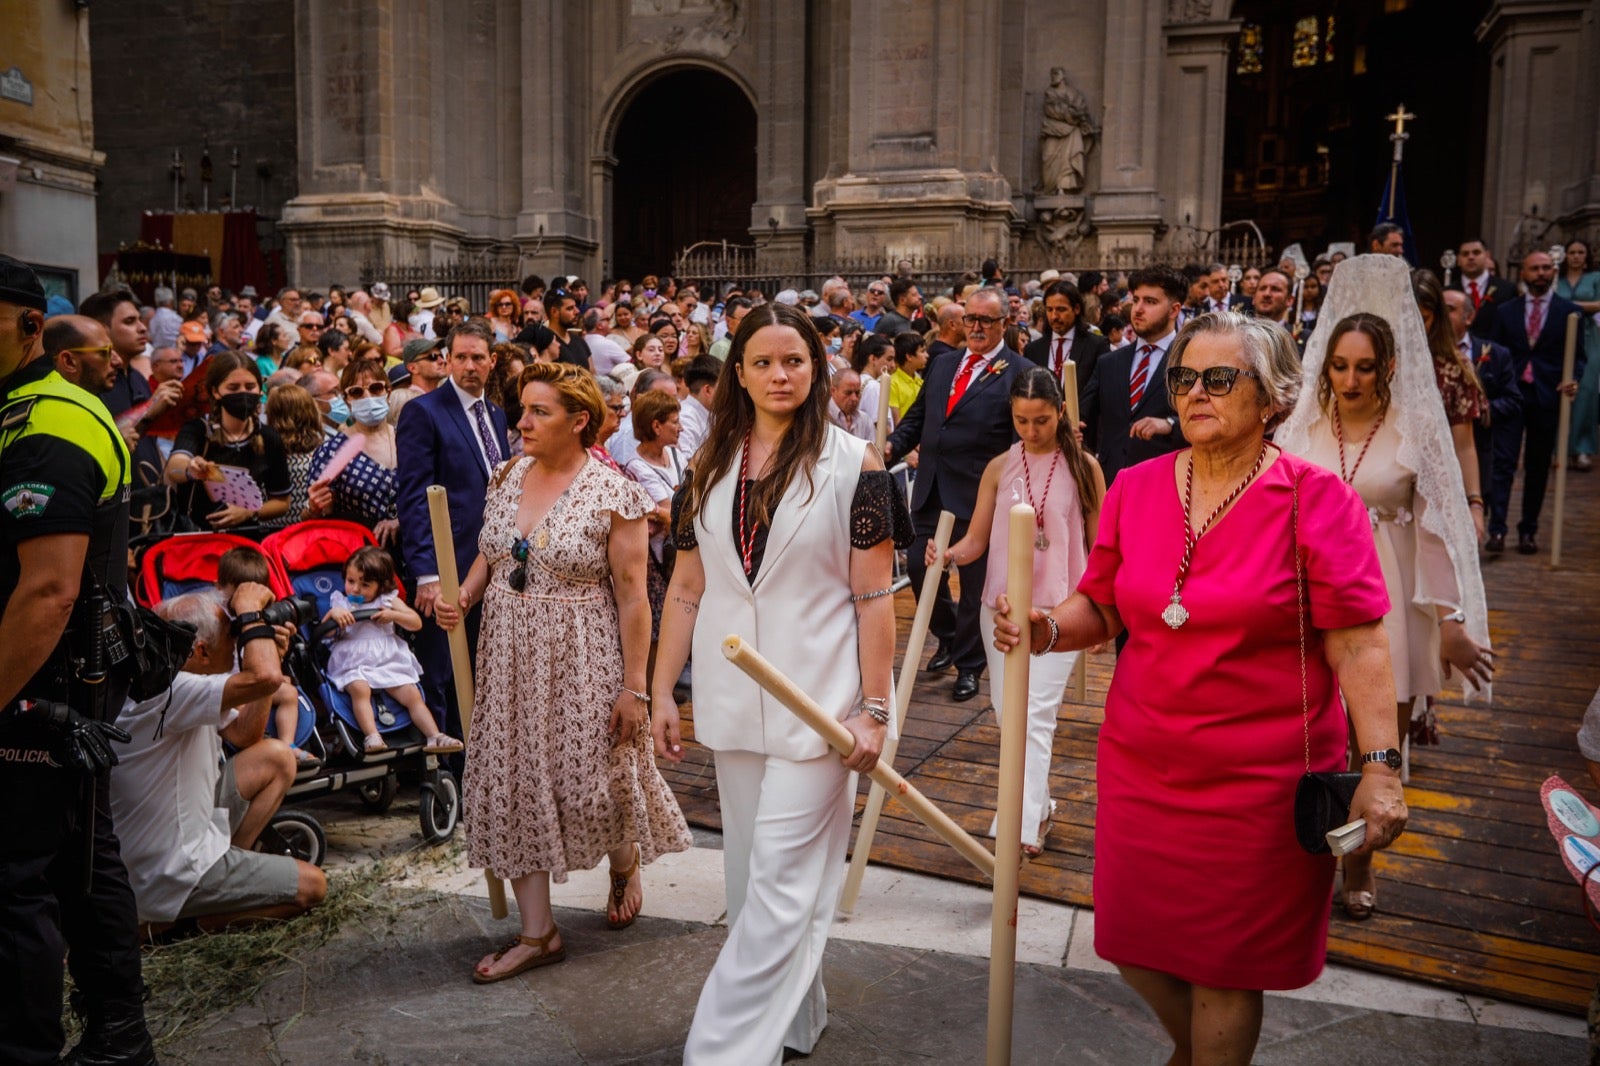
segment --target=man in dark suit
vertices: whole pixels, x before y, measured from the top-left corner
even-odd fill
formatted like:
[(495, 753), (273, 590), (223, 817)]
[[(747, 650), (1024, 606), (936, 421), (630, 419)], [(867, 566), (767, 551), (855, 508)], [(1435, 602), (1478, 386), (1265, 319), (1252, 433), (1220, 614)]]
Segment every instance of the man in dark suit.
[(1555, 447), (1560, 395), (1576, 395), (1576, 379), (1582, 376), (1586, 360), (1580, 330), (1572, 379), (1562, 380), (1567, 315), (1582, 312), (1578, 305), (1551, 292), (1556, 270), (1549, 254), (1535, 251), (1524, 258), (1520, 275), (1528, 293), (1495, 308), (1491, 338), (1509, 350), (1522, 401), (1520, 426), (1498, 426), (1494, 434), (1495, 452), (1491, 490), (1487, 550), (1492, 553), (1503, 551), (1510, 493), (1519, 451), (1523, 452), (1524, 485), (1517, 551), (1523, 554), (1536, 554), (1538, 522)]
[[(988, 463), (1014, 442), (1008, 391), (1025, 362), (1002, 342), (1007, 308), (1003, 291), (990, 287), (975, 292), (965, 306), (966, 348), (931, 362), (925, 371), (925, 383), (887, 443), (890, 455), (901, 456), (920, 446), (920, 456), (911, 504), (916, 537), (907, 555), (913, 590), (922, 588), (927, 543), (934, 535), (941, 509), (956, 515), (952, 544), (964, 535), (975, 506), (979, 482)], [(952, 605), (947, 577), (941, 578), (929, 628), (940, 643), (929, 670), (943, 670), (953, 662), (959, 672), (952, 696), (959, 702), (974, 697), (986, 660), (978, 618), (988, 558), (986, 553), (960, 566), (960, 602)]]
[(1493, 275), (1489, 268), (1491, 254), (1481, 239), (1470, 238), (1460, 242), (1457, 251), (1458, 274), (1447, 288), (1464, 292), (1469, 297), (1473, 310), (1470, 331), (1474, 337), (1487, 338), (1493, 335), (1496, 310), (1518, 297), (1517, 287), (1510, 281)]
[(1085, 426), (1096, 425), (1097, 435), (1084, 439), (1096, 452), (1108, 486), (1125, 467), (1187, 446), (1165, 386), (1168, 350), (1175, 337), (1174, 320), (1189, 287), (1183, 276), (1164, 266), (1136, 270), (1130, 277), (1134, 341), (1099, 358), (1082, 400), (1081, 418)]
[[(428, 486), (438, 484), (446, 488), (458, 576), (464, 580), (476, 556), (491, 472), (508, 457), (507, 424), (503, 412), (484, 397), (484, 387), (496, 360), (491, 350), (495, 339), (485, 319), (473, 319), (456, 326), (447, 338), (449, 380), (434, 390), (410, 400), (402, 410), (396, 429), (398, 506), (402, 555), (409, 578), (416, 583), (414, 606), (425, 619), (415, 649), (424, 670), (422, 684), (427, 702), (436, 709), (448, 709), (446, 731), (459, 738), (459, 720), (453, 697), (453, 674), (446, 635), (433, 621), (433, 608), (439, 594), (438, 568), (426, 495)], [(476, 604), (467, 619), (468, 644), (475, 648), (479, 615)]]
[(1233, 310), (1241, 311), (1251, 303), (1248, 297), (1231, 292), (1231, 284), (1226, 265), (1219, 263), (1212, 263), (1209, 267), (1207, 278), (1208, 293), (1205, 302), (1205, 312), (1214, 313)]
[(1076, 286), (1069, 282), (1058, 281), (1045, 291), (1044, 304), (1048, 328), (1045, 335), (1025, 346), (1023, 354), (1029, 360), (1048, 369), (1060, 382), (1066, 360), (1076, 365), (1078, 399), (1081, 408), (1085, 391), (1099, 358), (1110, 349), (1109, 341), (1080, 321), (1084, 308), (1083, 298)]
[[(1479, 484), (1486, 497), (1491, 493), (1494, 449), (1493, 436), (1498, 426), (1520, 426), (1522, 407), (1520, 387), (1517, 382), (1510, 352), (1500, 344), (1472, 337), (1467, 330), (1475, 312), (1466, 293), (1454, 289), (1444, 291), (1444, 301), (1453, 339), (1464, 361), (1474, 369), (1487, 401), (1487, 409), (1472, 428), (1479, 472)], [(1489, 509), (1484, 501), (1482, 515), (1486, 526)]]

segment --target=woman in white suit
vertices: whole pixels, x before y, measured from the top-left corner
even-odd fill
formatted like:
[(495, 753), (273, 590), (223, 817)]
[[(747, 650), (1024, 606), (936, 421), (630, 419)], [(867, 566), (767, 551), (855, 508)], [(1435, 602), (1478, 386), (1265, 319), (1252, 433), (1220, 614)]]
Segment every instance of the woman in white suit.
[[(654, 741), (659, 758), (682, 759), (678, 714), (671, 692), (692, 647), (695, 736), (714, 751), (723, 825), (729, 936), (703, 989), (685, 1049), (686, 1064), (778, 1064), (785, 1047), (809, 1054), (827, 1021), (820, 966), (842, 876), (858, 772), (873, 768), (892, 723), (892, 667), (895, 631), (891, 586), (894, 542), (910, 542), (909, 516), (876, 452), (827, 422), (827, 362), (811, 318), (784, 304), (766, 304), (749, 313), (738, 327), (712, 402), (711, 431), (673, 504), (677, 562), (667, 594), (654, 677)], [(719, 644), (731, 632), (742, 636), (845, 725), (857, 742), (848, 760), (831, 754), (821, 738), (723, 658)]]

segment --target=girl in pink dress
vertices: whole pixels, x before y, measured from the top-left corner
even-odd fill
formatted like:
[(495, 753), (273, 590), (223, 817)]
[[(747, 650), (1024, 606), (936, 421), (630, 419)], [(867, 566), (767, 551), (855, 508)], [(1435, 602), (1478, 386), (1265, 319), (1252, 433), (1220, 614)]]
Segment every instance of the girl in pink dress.
[[(1107, 493), (1096, 543), (1077, 593), (1052, 611), (1030, 611), (1027, 638), (1035, 652), (1084, 648), (1128, 632), (1108, 696), (1099, 745), (1095, 871), (1096, 949), (1150, 1005), (1176, 1044), (1175, 1061), (1249, 1061), (1259, 1032), (1263, 991), (1310, 984), (1323, 965), (1335, 860), (1301, 851), (1293, 833), (1292, 802), (1302, 772), (1342, 770), (1346, 732), (1341, 691), (1363, 752), (1396, 748), (1393, 691), (1382, 625), (1388, 602), (1364, 510), (1355, 494), (1335, 476), (1268, 445), (1264, 432), (1291, 407), (1298, 383), (1298, 357), (1289, 335), (1271, 323), (1224, 312), (1196, 317), (1172, 344), (1166, 381), (1191, 449), (1125, 469)], [(1388, 845), (1405, 825), (1405, 806), (1398, 776), (1383, 761), (1365, 771), (1349, 816), (1367, 821), (1366, 850)], [(996, 645), (1005, 651), (1024, 637), (1004, 596), (996, 602)]]
[[(1066, 600), (1084, 574), (1088, 545), (1094, 542), (1105, 485), (1100, 466), (1080, 447), (1064, 414), (1064, 401), (1058, 380), (1045, 368), (1034, 367), (1017, 376), (1009, 393), (1013, 425), (1020, 440), (988, 464), (982, 477), (967, 535), (946, 550), (946, 562), (956, 566), (988, 553), (988, 564), (980, 614), (983, 631), (993, 629), (994, 604), (1006, 591), (1010, 505), (1027, 501), (1036, 513), (1033, 597), (1035, 604), (1047, 610)], [(1041, 854), (1056, 805), (1048, 792), (1052, 745), (1065, 688), (1079, 657), (1077, 650), (1042, 655), (1030, 668), (1022, 825), (1023, 853), (1031, 858)], [(992, 696), (1003, 688), (1004, 657), (991, 647), (987, 653)], [(934, 543), (927, 547), (929, 567), (937, 565)], [(998, 699), (991, 705), (998, 723), (1001, 711)]]

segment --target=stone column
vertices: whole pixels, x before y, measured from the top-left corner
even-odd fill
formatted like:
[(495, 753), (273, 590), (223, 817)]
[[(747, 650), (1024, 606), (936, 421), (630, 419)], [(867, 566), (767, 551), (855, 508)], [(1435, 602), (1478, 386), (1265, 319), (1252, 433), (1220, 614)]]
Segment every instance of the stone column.
[(346, 4), (320, 0), (296, 0), (296, 55), (300, 194), (285, 205), (279, 228), (287, 240), (287, 276), (298, 284), (322, 284), (330, 280), (353, 281), (364, 263), (429, 263), (454, 258), (462, 232), (455, 223), (455, 205), (435, 192), (432, 171), (434, 65), (427, 13), (401, 0), (368, 0), (360, 18), (352, 18)]
[(1228, 66), (1232, 41), (1241, 24), (1239, 20), (1169, 23), (1164, 29), (1165, 49), (1161, 87), (1160, 190), (1167, 223), (1194, 237), (1192, 230), (1211, 232), (1220, 225)]
[[(1525, 245), (1536, 223), (1518, 224), (1536, 211), (1546, 221), (1575, 206), (1600, 204), (1595, 150), (1584, 151), (1596, 124), (1594, 109), (1575, 106), (1574, 94), (1593, 93), (1593, 52), (1584, 50), (1586, 40), (1593, 49), (1593, 0), (1495, 0), (1477, 33), (1490, 50), (1490, 81), (1482, 228), (1505, 273), (1515, 245)], [(1600, 218), (1600, 207), (1591, 206), (1589, 218)]]
[(791, 258), (803, 251), (807, 230), (805, 176), (805, 126), (807, 27), (804, 5), (784, 0), (757, 0), (751, 23), (760, 30), (756, 35), (755, 91), (760, 104), (757, 108), (757, 195), (751, 210), (750, 232), (768, 258)]
[(605, 186), (597, 174), (584, 134), (591, 128), (587, 54), (590, 46), (591, 5), (560, 3), (550, 0), (523, 0), (521, 38), (522, 195), (515, 238), (529, 269), (547, 277), (554, 273), (594, 275), (598, 268), (598, 224), (592, 197)]
[(1098, 232), (1101, 259), (1118, 249), (1145, 255), (1153, 249), (1156, 228), (1163, 222), (1157, 172), (1161, 126), (1163, 22), (1166, 0), (1127, 0), (1105, 6), (1104, 88), (1100, 96), (1105, 103), (1102, 139), (1099, 149), (1099, 185), (1094, 197), (1091, 218)]
[(833, 120), (848, 126), (848, 149), (841, 168), (835, 166), (814, 188), (813, 218), (819, 255), (826, 257), (864, 254), (892, 259), (952, 254), (975, 261), (1008, 250), (1014, 210), (1009, 183), (999, 171), (998, 156), (1002, 11), (1000, 5), (977, 0), (931, 4), (841, 0), (836, 11), (848, 6), (848, 52), (834, 60), (849, 65), (848, 90), (834, 110)]

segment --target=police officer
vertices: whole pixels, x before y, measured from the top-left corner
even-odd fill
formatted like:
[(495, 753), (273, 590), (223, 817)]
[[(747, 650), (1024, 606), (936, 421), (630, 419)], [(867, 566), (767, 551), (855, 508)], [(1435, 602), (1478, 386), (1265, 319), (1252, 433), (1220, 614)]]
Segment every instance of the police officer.
[(85, 1035), (64, 1061), (81, 1065), (154, 1063), (155, 1057), (144, 1019), (135, 902), (112, 829), (107, 774), (126, 735), (111, 724), (122, 707), (132, 666), (114, 608), (126, 599), (129, 462), (126, 447), (103, 403), (57, 371), (58, 363), (89, 386), (105, 381), (105, 342), (73, 345), (74, 333), (52, 329), (53, 360), (43, 351), (45, 294), (27, 264), (0, 254), (0, 807), (18, 814), (0, 840), (0, 1047), (8, 1063), (57, 1063), (65, 1040), (61, 1020), (64, 954), (82, 1000)]

